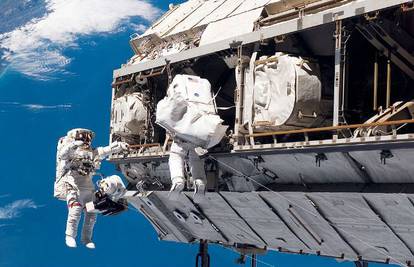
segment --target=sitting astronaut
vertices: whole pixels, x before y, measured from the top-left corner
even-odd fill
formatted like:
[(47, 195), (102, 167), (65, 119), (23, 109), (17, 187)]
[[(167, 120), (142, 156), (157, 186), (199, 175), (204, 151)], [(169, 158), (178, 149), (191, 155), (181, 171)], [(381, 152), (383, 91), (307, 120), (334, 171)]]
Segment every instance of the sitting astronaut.
[[(91, 143), (95, 133), (86, 129), (74, 129), (69, 131), (65, 137), (60, 138), (57, 148), (57, 158), (56, 177), (54, 189), (54, 196), (61, 200), (66, 200), (68, 208), (68, 215), (66, 229), (66, 236), (65, 240), (68, 247), (76, 247), (76, 239), (78, 226), (82, 211), (86, 203), (93, 200), (94, 196), (94, 186), (92, 180), (95, 171), (99, 169), (101, 161), (106, 157), (112, 154), (128, 149), (128, 144), (121, 142), (115, 142), (108, 146), (104, 147), (92, 148)], [(96, 214), (85, 211), (84, 220), (81, 237), (81, 241), (87, 248), (94, 249), (95, 245), (92, 241), (93, 228), (96, 221)]]
[(194, 194), (193, 200), (197, 203), (203, 200), (207, 184), (204, 162), (200, 155), (205, 154), (208, 148), (212, 147), (219, 143), (225, 134), (228, 127), (221, 124), (223, 122), (217, 114), (215, 103), (211, 90), (211, 86), (208, 80), (196, 76), (188, 75), (176, 75), (168, 88), (166, 97), (157, 104), (156, 118), (156, 123), (165, 129), (173, 139), (173, 141), (170, 152), (169, 163), (172, 185), (170, 192), (170, 197), (173, 201), (178, 198), (180, 193), (185, 187), (185, 177), (184, 172), (186, 159), (190, 170), (193, 182)]

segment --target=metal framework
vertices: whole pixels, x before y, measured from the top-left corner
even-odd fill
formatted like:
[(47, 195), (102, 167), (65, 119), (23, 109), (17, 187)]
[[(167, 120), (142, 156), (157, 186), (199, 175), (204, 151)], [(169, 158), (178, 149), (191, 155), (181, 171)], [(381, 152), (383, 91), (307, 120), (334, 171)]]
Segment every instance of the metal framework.
[(208, 253), (208, 242), (204, 240), (201, 240), (199, 246), (199, 251), (197, 255), (196, 256), (196, 261), (195, 266), (198, 267), (210, 267), (210, 257)]
[[(236, 108), (232, 150), (209, 153), (210, 159), (214, 160), (217, 168), (216, 179), (218, 180), (218, 168), (231, 169), (231, 175), (252, 182), (252, 178), (223, 161), (228, 158), (251, 160), (262, 174), (274, 180), (269, 187), (255, 180), (260, 186), (258, 191), (241, 193), (235, 192), (218, 192), (218, 186), (208, 194), (205, 202), (196, 205), (189, 192), (181, 195), (177, 203), (169, 201), (166, 191), (144, 192), (128, 192), (127, 199), (134, 206), (151, 222), (162, 240), (190, 243), (199, 242), (199, 250), (195, 260), (195, 267), (210, 267), (209, 242), (236, 248), (240, 245), (256, 249), (325, 256), (354, 261), (356, 267), (368, 267), (368, 261), (404, 264), (412, 266), (414, 246), (410, 235), (414, 219), (413, 175), (409, 174), (407, 180), (394, 182), (388, 164), (398, 169), (405, 164), (399, 157), (410, 160), (414, 155), (410, 154), (414, 147), (414, 133), (399, 134), (398, 129), (414, 123), (414, 119), (408, 119), (347, 125), (344, 118), (346, 82), (346, 42), (348, 37), (344, 19), (366, 14), (368, 21), (366, 25), (357, 25), (357, 29), (378, 49), (388, 54), (386, 102), (387, 109), (391, 104), (391, 62), (395, 63), (412, 78), (414, 57), (401, 47), (379, 26), (371, 20), (369, 13), (400, 5), (404, 8), (412, 8), (407, 0), (324, 0), (312, 2), (309, 6), (298, 6), (256, 22), (255, 31), (140, 63), (127, 65), (114, 71), (113, 88), (132, 82), (135, 78), (152, 77), (166, 73), (171, 80), (171, 64), (230, 49), (237, 50), (236, 80), (237, 84), (234, 94)], [(270, 38), (278, 38), (329, 23), (335, 24), (334, 70), (332, 126), (280, 131), (254, 132), (251, 123), (246, 131), (241, 130), (243, 119), (243, 97), (245, 82), (245, 68), (250, 63), (250, 69), (261, 62), (254, 52), (250, 61), (246, 62), (242, 49), (248, 44), (257, 43)], [(163, 145), (159, 143), (131, 145), (128, 154), (118, 154), (111, 157), (112, 162), (125, 164), (143, 161), (165, 161), (170, 143), (167, 137)], [(316, 164), (304, 171), (279, 168), (276, 164), (278, 154), (294, 154), (295, 160), (307, 168), (310, 160)], [(352, 172), (359, 180), (349, 178), (344, 182), (328, 184), (325, 179), (322, 184), (312, 179), (324, 173), (323, 168), (328, 168), (331, 175), (345, 176)], [(338, 134), (354, 129), (368, 130), (378, 127), (389, 127), (393, 130), (387, 135), (364, 135), (360, 130), (350, 137)], [(276, 182), (278, 170), (298, 174), (301, 183)], [(373, 109), (378, 109), (378, 58), (374, 64)], [(257, 156), (269, 158), (268, 164), (274, 164), (274, 172), (251, 158)], [(279, 143), (277, 137), (302, 135), (304, 140)], [(384, 179), (380, 181), (369, 172), (380, 164)], [(304, 172), (315, 185), (314, 189), (309, 189), (303, 178)], [(257, 266), (257, 254), (250, 252), (252, 267)], [(380, 162), (371, 163), (372, 156), (380, 158)], [(325, 134), (323, 139), (319, 136), (310, 141), (312, 135)], [(184, 20), (199, 8), (201, 4), (182, 19)], [(283, 187), (291, 187), (289, 192), (281, 192)], [(165, 36), (174, 30), (176, 25), (166, 31)], [(246, 253), (241, 253), (241, 261), (245, 261)], [(395, 154), (398, 161), (389, 163)], [(322, 3), (330, 3), (329, 8), (324, 8)], [(374, 187), (376, 194), (367, 193)], [(389, 205), (399, 206), (390, 210)], [(407, 190), (407, 194), (402, 194), (400, 190)], [(277, 192), (271, 191), (280, 185)], [(271, 192), (259, 191), (265, 188)], [(388, 194), (378, 193), (382, 190)]]
[(256, 31), (214, 43), (194, 48), (178, 53), (148, 61), (132, 65), (126, 66), (114, 71), (114, 78), (116, 78), (163, 66), (168, 62), (171, 64), (189, 59), (206, 55), (220, 51), (229, 49), (231, 44), (239, 42), (244, 45), (287, 34), (289, 34), (308, 29), (337, 20), (341, 20), (359, 15), (411, 2), (406, 0), (389, 0), (385, 1), (371, 0), (358, 0), (350, 3), (346, 5), (337, 7), (327, 10), (286, 21), (270, 26), (261, 28)]

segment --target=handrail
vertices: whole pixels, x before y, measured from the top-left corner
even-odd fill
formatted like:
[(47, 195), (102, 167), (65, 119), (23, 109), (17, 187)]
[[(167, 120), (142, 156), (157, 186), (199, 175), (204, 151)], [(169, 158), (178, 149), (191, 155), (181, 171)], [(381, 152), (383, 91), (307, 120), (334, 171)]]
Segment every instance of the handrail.
[[(260, 133), (246, 135), (242, 135), (238, 137), (258, 137), (273, 136), (289, 134), (313, 133), (317, 132), (332, 131), (347, 129), (366, 128), (380, 126), (390, 126), (398, 124), (409, 124), (414, 123), (414, 119), (404, 119), (406, 120), (389, 121), (383, 122), (379, 122), (364, 124), (359, 124), (345, 125), (325, 127), (294, 130), (272, 132)], [(161, 143), (152, 143), (150, 144), (144, 144), (130, 145), (129, 148), (136, 149), (142, 148), (157, 147), (161, 147)], [(171, 141), (167, 143), (173, 143)]]
[[(162, 147), (160, 143), (152, 143), (148, 144), (143, 144), (129, 145), (129, 148), (133, 148), (131, 149), (138, 148), (138, 149), (141, 148), (157, 147)], [(172, 142), (173, 141), (168, 141), (168, 144), (171, 144)]]
[(303, 10), (302, 11), (308, 14), (310, 12), (314, 13), (318, 11), (326, 10), (340, 6), (356, 0), (314, 0), (310, 1), (304, 1), (301, 3), (295, 3), (294, 5), (290, 4), (283, 4), (283, 1), (273, 3), (264, 8), (272, 12), (270, 9), (272, 5), (281, 5), (279, 8), (279, 12), (273, 13), (259, 21), (259, 25), (267, 26), (273, 24), (280, 22), (279, 20), (285, 20), (297, 15), (299, 15), (299, 11)]
[(361, 124), (345, 125), (325, 127), (316, 128), (302, 129), (297, 130), (277, 131), (273, 132), (259, 133), (247, 135), (243, 135), (240, 137), (258, 137), (273, 136), (291, 134), (309, 133), (329, 131), (333, 131), (345, 129), (367, 128), (371, 127), (382, 126), (389, 126), (399, 124), (409, 124), (414, 123), (414, 119), (404, 119), (406, 120), (391, 121), (381, 122), (377, 122), (365, 124)]
[(142, 148), (155, 147), (159, 146), (157, 147), (161, 147), (161, 144), (159, 143), (153, 143), (149, 144), (141, 144), (133, 145), (129, 145), (129, 148)]
[(114, 88), (119, 85), (122, 85), (123, 84), (132, 82), (134, 80), (134, 76), (135, 76), (133, 73), (129, 79), (127, 79), (113, 82), (112, 84), (112, 88)]

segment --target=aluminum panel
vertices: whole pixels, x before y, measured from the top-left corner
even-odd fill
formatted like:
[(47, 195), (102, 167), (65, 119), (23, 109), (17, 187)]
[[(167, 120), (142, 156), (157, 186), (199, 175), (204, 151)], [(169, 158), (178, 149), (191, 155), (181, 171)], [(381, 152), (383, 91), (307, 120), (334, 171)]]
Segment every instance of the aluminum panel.
[[(190, 201), (192, 193), (188, 192), (175, 202), (170, 200), (166, 191), (150, 193), (147, 197), (129, 191), (126, 196), (127, 200), (150, 220), (162, 240), (176, 241), (187, 243), (200, 239), (232, 245), (236, 243), (254, 245), (262, 247), (267, 243), (270, 249), (279, 249), (284, 252), (296, 252), (335, 257), (352, 261), (359, 260), (394, 263), (411, 265), (414, 257), (408, 247), (413, 247), (412, 235), (414, 226), (414, 196), (402, 194), (332, 193), (314, 193), (292, 192), (287, 193), (267, 192), (252, 192), (238, 193), (234, 192), (208, 193), (204, 202), (198, 207)], [(206, 216), (202, 224), (193, 222), (190, 212), (197, 211)], [(173, 212), (178, 210), (187, 220), (178, 220)]]
[(394, 232), (410, 250), (412, 253), (414, 250), (414, 241), (413, 237), (414, 233), (414, 207), (412, 203), (409, 199), (407, 195), (403, 194), (364, 194), (364, 198), (367, 200), (370, 205), (381, 218)]
[(195, 0), (189, 1), (183, 3), (164, 19), (154, 26), (150, 28), (146, 31), (144, 35), (148, 35), (152, 33), (155, 33), (162, 37), (163, 36), (168, 33), (178, 24), (202, 5), (204, 1), (202, 0)]
[(180, 241), (170, 230), (169, 232), (169, 230), (161, 220), (151, 211), (140, 198), (136, 197), (137, 198), (130, 198), (129, 197), (128, 202), (147, 219), (153, 227), (157, 233), (160, 240), (167, 241), (181, 242)]
[[(115, 78), (165, 65), (166, 59), (172, 64), (178, 62), (191, 58), (213, 53), (219, 51), (224, 50), (229, 48), (229, 44), (235, 41), (240, 41), (246, 44), (289, 33), (295, 32), (309, 28), (318, 26), (326, 23), (326, 16), (332, 16), (332, 14), (338, 14), (343, 13), (343, 15), (339, 16), (339, 19), (344, 19), (356, 16), (356, 14), (361, 15), (356, 11), (363, 9), (365, 13), (366, 13), (398, 5), (407, 2), (407, 0), (390, 0), (386, 1), (370, 0), (362, 0), (358, 1), (352, 2), (350, 4), (320, 12), (314, 14), (310, 14), (300, 19), (294, 19), (276, 24), (259, 30), (213, 43), (203, 47), (198, 47), (194, 48), (164, 57), (162, 57), (149, 61), (145, 61), (139, 64), (126, 66), (123, 67), (114, 71), (113, 77)], [(203, 21), (199, 25), (205, 24)]]
[(236, 15), (261, 7), (263, 7), (271, 1), (269, 0), (250, 0), (244, 2), (234, 11), (229, 15), (231, 16)]
[(304, 193), (286, 193), (264, 192), (260, 192), (260, 194), (267, 203), (272, 206), (288, 225), (291, 230), (309, 247), (310, 253), (323, 255), (352, 260), (356, 260), (357, 256), (351, 247), (345, 242), (341, 238), (333, 227), (322, 217), (311, 203), (305, 196)]
[[(247, 192), (254, 191), (261, 187), (260, 185), (265, 185), (275, 181), (262, 174), (255, 166), (252, 160), (247, 158), (233, 157), (223, 157), (218, 160), (219, 167), (222, 174), (229, 173), (233, 175), (225, 179), (230, 191)], [(246, 179), (247, 176), (250, 179)]]
[(391, 150), (392, 156), (393, 157), (385, 159), (385, 165), (381, 160), (381, 150), (363, 151), (356, 151), (350, 153), (354, 158), (364, 166), (367, 172), (375, 183), (414, 183), (414, 150), (410, 149), (400, 149), (398, 150)]
[(313, 193), (307, 195), (316, 205), (321, 213), (336, 229), (340, 234), (357, 253), (364, 260), (399, 263), (409, 259), (411, 260), (413, 256), (406, 246), (398, 239), (387, 225), (382, 222), (366, 202), (363, 198), (361, 194), (345, 193)]
[(246, 1), (251, 1), (249, 0), (226, 0), (226, 2), (208, 16), (206, 17), (197, 24), (197, 26), (208, 24), (216, 21), (221, 20), (227, 17), (232, 13)]
[(168, 34), (170, 35), (185, 31), (190, 29), (196, 26), (196, 25), (201, 26), (201, 24), (199, 24), (203, 19), (207, 17), (213, 12), (226, 2), (226, 0), (218, 0), (214, 1), (208, 1), (204, 2), (202, 6), (196, 10), (183, 21), (175, 26), (174, 29)]
[[(244, 221), (226, 202), (223, 197), (216, 193), (207, 193), (205, 201), (199, 204), (199, 207), (202, 211), (209, 219), (224, 235), (228, 239), (230, 244), (236, 243), (245, 244), (256, 245), (260, 247), (264, 247), (266, 245), (250, 228)], [(189, 192), (185, 194), (191, 198), (193, 194)]]
[(365, 180), (347, 155), (343, 153), (335, 152), (337, 153), (326, 153), (326, 160), (320, 160), (320, 166), (316, 159), (317, 154), (313, 153), (304, 154), (274, 155), (263, 155), (264, 162), (261, 165), (277, 174), (279, 178), (275, 181), (278, 183), (293, 183), (297, 184), (318, 183), (363, 183)]
[(271, 249), (283, 249), (295, 252), (306, 250), (307, 248), (289, 229), (285, 224), (268, 206), (260, 197), (258, 193), (252, 192), (247, 194), (245, 193), (223, 192), (221, 194), (227, 201), (237, 212), (255, 231), (266, 243)]
[(219, 241), (225, 243), (226, 241), (213, 227), (209, 221), (202, 214), (187, 197), (183, 194), (175, 201), (171, 201), (168, 197), (169, 191), (156, 191), (151, 194), (149, 198), (151, 200), (155, 196), (164, 204), (167, 209), (165, 212), (177, 217), (177, 213), (182, 216), (182, 220), (178, 220), (181, 226), (191, 233), (192, 236), (197, 239), (209, 240), (213, 242)]
[(245, 34), (253, 31), (254, 27), (254, 23), (259, 17), (262, 11), (263, 10), (259, 8), (239, 15), (234, 16), (215, 22), (209, 24), (204, 31), (200, 41), (200, 46), (212, 43)]
[(161, 240), (182, 242), (187, 243), (191, 242), (193, 238), (191, 233), (180, 225), (177, 220), (168, 210), (165, 206), (163, 202), (158, 199), (155, 195), (150, 194), (149, 198), (140, 196), (130, 197), (126, 197), (127, 201), (130, 203), (146, 217), (151, 223), (158, 233)]

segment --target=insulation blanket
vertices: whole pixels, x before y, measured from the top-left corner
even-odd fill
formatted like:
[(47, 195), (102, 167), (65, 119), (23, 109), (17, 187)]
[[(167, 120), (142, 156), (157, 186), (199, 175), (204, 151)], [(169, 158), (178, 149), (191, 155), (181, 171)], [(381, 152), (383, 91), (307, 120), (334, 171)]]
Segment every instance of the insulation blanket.
[(318, 64), (312, 63), (297, 57), (277, 52), (275, 56), (268, 58), (267, 57), (261, 58), (265, 63), (257, 65), (254, 70), (253, 100), (254, 110), (253, 124), (257, 125), (264, 125), (276, 127), (287, 125), (291, 126), (310, 127), (320, 119), (321, 85), (319, 69)]
[(144, 104), (140, 93), (134, 93), (132, 94), (126, 95), (116, 99), (113, 104), (112, 122), (113, 132), (122, 136), (133, 134), (143, 136), (145, 132), (145, 127), (147, 119), (147, 109)]

